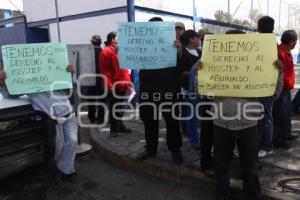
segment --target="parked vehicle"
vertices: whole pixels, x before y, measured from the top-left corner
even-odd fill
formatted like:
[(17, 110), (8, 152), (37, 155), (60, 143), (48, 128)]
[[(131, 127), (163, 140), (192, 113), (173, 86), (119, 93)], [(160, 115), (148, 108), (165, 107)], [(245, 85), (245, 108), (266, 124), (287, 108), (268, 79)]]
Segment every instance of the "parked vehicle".
[(0, 91), (0, 180), (5, 178), (12, 174), (19, 172), (25, 169), (39, 164), (46, 161), (53, 155), (54, 138), (55, 134), (54, 123), (41, 113), (33, 110), (29, 100), (25, 97), (13, 99), (4, 98)]

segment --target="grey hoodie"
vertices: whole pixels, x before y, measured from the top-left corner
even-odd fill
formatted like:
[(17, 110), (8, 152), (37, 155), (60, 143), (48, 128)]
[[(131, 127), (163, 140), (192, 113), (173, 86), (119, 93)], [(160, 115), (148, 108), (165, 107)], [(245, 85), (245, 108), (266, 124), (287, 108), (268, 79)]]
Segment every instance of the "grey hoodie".
[[(261, 105), (258, 98), (243, 98), (221, 97), (216, 97), (214, 101), (216, 105), (212, 107), (211, 112), (213, 113), (217, 113), (214, 120), (215, 125), (226, 129), (233, 130), (241, 130), (249, 128), (257, 125), (257, 121), (263, 117), (263, 112), (264, 112), (262, 104)], [(276, 99), (279, 97), (283, 87), (283, 74), (279, 72), (278, 79), (276, 89), (273, 97), (264, 97), (267, 98), (272, 98)], [(215, 112), (217, 108), (219, 112)]]

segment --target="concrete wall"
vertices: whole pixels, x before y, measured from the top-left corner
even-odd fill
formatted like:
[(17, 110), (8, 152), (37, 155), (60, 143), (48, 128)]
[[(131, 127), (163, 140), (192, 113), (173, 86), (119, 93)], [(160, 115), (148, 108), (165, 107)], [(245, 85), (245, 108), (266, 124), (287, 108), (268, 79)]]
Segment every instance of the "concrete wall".
[(66, 16), (96, 11), (125, 6), (127, 5), (127, 1), (125, 0), (60, 0), (58, 4), (59, 12), (59, 16)]
[(193, 22), (192, 20), (184, 19), (186, 18), (176, 17), (170, 16), (157, 14), (153, 13), (151, 13), (140, 11), (136, 11), (135, 14), (135, 21), (138, 22), (146, 22), (151, 18), (156, 16), (160, 16), (164, 21), (175, 21), (175, 22), (179, 21), (184, 23), (187, 30), (188, 29), (193, 29)]
[[(84, 18), (65, 21), (60, 22), (60, 28), (61, 42), (64, 42), (68, 44), (83, 44), (90, 43), (90, 39), (92, 35), (96, 34), (100, 35), (103, 39), (105, 41), (106, 36), (109, 32), (117, 30), (117, 22), (127, 21), (127, 12), (123, 11), (125, 12), (115, 14), (111, 14), (107, 13), (105, 15), (88, 17), (85, 14)], [(127, 6), (127, 0), (58, 0), (58, 9), (59, 17), (65, 17), (88, 13), (115, 8)], [(24, 0), (24, 11), (26, 15), (28, 22), (36, 22), (44, 20), (56, 19), (55, 0)], [(52, 21), (49, 25), (49, 35), (51, 42), (57, 42), (58, 40), (57, 24)]]
[[(44, 20), (51, 19), (56, 17), (55, 4), (55, 0), (23, 0), (24, 15), (25, 14), (27, 18), (28, 23), (29, 22), (32, 22)], [(66, 1), (68, 0), (64, 0)]]
[[(62, 22), (60, 23), (61, 37), (61, 41), (68, 44), (85, 44), (90, 43), (90, 39), (92, 35), (97, 34), (102, 37), (103, 43), (106, 39), (106, 35), (112, 31), (117, 31), (117, 23), (127, 21), (127, 13), (123, 13), (113, 14), (81, 19), (77, 20)], [(51, 42), (58, 42), (57, 30), (57, 26), (55, 22), (54, 24), (50, 24), (50, 36)]]
[[(125, 6), (127, 5), (127, 0), (58, 0), (58, 5), (59, 17), (74, 15), (84, 13), (113, 8)], [(24, 3), (24, 11), (27, 17), (28, 22), (34, 22), (48, 19), (52, 19), (56, 17), (55, 0), (24, 0), (23, 5)]]

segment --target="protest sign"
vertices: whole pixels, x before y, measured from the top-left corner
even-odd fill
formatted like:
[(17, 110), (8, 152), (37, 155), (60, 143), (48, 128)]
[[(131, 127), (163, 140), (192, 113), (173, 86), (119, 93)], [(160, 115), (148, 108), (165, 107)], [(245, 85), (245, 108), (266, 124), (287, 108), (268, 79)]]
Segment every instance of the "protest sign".
[(175, 26), (174, 22), (125, 22), (118, 24), (118, 39), (119, 49), (118, 51), (120, 66), (125, 68), (136, 69), (154, 69), (165, 68), (169, 67), (176, 66), (177, 52), (173, 45), (176, 37), (175, 30)]
[(71, 80), (71, 74), (66, 71), (66, 68), (68, 64), (68, 59), (66, 45), (58, 43), (37, 43), (33, 44), (7, 45), (2, 46), (2, 51), (4, 67), (7, 74), (7, 78), (5, 82), (9, 92), (12, 95), (33, 93), (54, 90), (66, 89), (72, 87)]
[(206, 35), (205, 38), (202, 56), (203, 68), (198, 73), (198, 92), (203, 95), (233, 97), (261, 97), (272, 96), (275, 91), (278, 75), (278, 70), (274, 67), (273, 63), (277, 58), (277, 46), (275, 36), (272, 34), (228, 34), (224, 35)]

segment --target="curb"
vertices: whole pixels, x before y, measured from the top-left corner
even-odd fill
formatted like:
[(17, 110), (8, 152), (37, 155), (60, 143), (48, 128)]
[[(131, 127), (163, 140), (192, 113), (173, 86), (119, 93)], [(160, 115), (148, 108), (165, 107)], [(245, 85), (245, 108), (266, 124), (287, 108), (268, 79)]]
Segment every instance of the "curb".
[[(157, 177), (161, 178), (181, 184), (185, 187), (198, 190), (209, 191), (214, 192), (215, 184), (215, 180), (206, 176), (200, 171), (183, 168), (176, 166), (168, 166), (163, 162), (156, 161), (151, 159), (140, 162), (135, 160), (129, 156), (127, 152), (107, 144), (105, 141), (99, 140), (97, 138), (97, 132), (95, 129), (91, 129), (90, 132), (91, 143), (97, 155), (101, 157), (103, 160), (125, 169), (140, 172), (148, 175)], [(263, 189), (262, 187), (263, 200), (293, 200), (300, 199), (300, 197), (292, 194), (282, 193), (269, 189)], [(242, 191), (242, 182), (239, 180), (231, 179), (231, 188), (233, 192)]]

